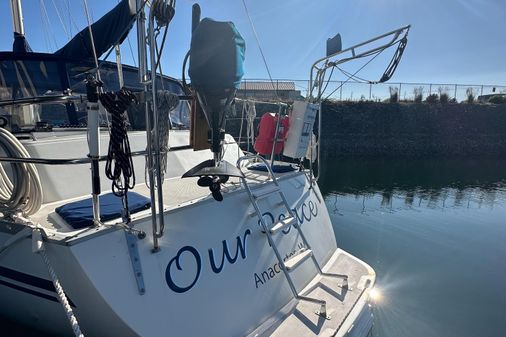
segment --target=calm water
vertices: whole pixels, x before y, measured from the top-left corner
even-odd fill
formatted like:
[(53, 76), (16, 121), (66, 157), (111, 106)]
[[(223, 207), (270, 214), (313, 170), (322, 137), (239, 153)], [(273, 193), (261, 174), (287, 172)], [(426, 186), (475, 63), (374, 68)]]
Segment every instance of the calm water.
[(506, 162), (470, 161), (418, 161), (414, 162), (370, 161), (345, 161), (328, 164), (320, 184), (333, 222), (339, 246), (369, 263), (377, 272), (377, 287), (383, 292), (383, 299), (376, 305), (374, 336), (389, 337), (445, 337), (506, 336), (506, 179)]
[[(506, 336), (506, 185), (506, 162), (474, 161), (336, 161), (327, 163), (320, 182), (333, 223), (339, 246), (369, 263), (377, 272), (377, 285), (383, 294), (383, 299), (375, 307), (375, 320), (374, 337), (447, 337)], [(2, 335), (40, 337), (44, 336), (0, 320)]]

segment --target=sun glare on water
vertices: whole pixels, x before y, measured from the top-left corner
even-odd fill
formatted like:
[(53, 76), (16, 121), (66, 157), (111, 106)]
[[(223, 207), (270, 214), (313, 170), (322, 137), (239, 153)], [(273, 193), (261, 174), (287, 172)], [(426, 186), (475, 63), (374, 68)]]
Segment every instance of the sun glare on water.
[(382, 292), (377, 288), (375, 287), (371, 289), (369, 293), (369, 297), (373, 303), (377, 303), (381, 301), (383, 297)]

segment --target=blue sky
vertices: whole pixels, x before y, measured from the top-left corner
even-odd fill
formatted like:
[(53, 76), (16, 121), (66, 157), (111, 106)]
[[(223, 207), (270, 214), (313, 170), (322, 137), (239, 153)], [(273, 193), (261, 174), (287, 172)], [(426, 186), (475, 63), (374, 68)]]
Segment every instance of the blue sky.
[[(307, 79), (312, 62), (325, 54), (325, 39), (341, 32), (344, 47), (351, 45), (407, 24), (412, 25), (407, 48), (400, 66), (391, 81), (506, 85), (506, 0), (315, 0), (311, 1), (293, 0), (246, 0), (270, 68), (274, 78)], [(64, 45), (69, 35), (84, 27), (86, 22), (82, 0), (24, 0), (25, 31), (28, 40), (34, 51), (51, 52)], [(268, 78), (241, 0), (201, 0), (202, 15), (218, 20), (233, 21), (247, 42), (245, 78)], [(178, 0), (175, 17), (170, 27), (163, 62), (164, 73), (181, 78), (181, 64), (190, 42), (191, 7), (194, 1)], [(9, 1), (0, 1), (0, 8), (3, 18), (0, 22), (0, 50), (11, 50), (12, 42)], [(371, 79), (378, 79), (384, 70), (389, 55), (375, 60), (361, 75)], [(88, 0), (92, 11), (93, 19), (97, 19), (116, 4), (116, 0)], [(122, 48), (124, 63), (133, 64), (128, 42)], [(357, 63), (346, 65), (346, 70), (353, 71), (361, 65)], [(130, 42), (135, 50), (135, 32), (131, 32)], [(45, 17), (41, 2), (45, 4), (48, 21)]]

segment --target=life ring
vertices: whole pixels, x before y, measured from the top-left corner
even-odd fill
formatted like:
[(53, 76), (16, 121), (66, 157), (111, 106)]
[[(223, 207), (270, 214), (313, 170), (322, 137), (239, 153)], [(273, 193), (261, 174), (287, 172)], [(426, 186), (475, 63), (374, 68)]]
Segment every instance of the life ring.
[[(271, 155), (276, 131), (276, 126), (278, 119), (278, 115), (273, 113), (267, 112), (261, 118), (259, 126), (259, 130), (258, 135), (255, 141), (254, 148), (257, 153), (264, 155)], [(286, 137), (289, 127), (289, 118), (286, 116), (282, 116), (279, 127), (276, 145), (274, 149), (274, 154), (278, 154), (282, 151)]]

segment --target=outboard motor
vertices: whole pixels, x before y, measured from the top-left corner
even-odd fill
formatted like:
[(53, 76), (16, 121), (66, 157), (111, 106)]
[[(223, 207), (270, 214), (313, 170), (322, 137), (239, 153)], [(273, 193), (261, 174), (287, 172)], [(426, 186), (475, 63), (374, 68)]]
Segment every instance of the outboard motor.
[(225, 112), (227, 108), (233, 101), (236, 91), (240, 84), (243, 74), (243, 67), (245, 48), (244, 41), (232, 22), (219, 22), (205, 17), (194, 29), (191, 42), (189, 70), (191, 83), (209, 126), (208, 140), (210, 144), (210, 148), (213, 153), (213, 159), (205, 161), (185, 173), (182, 178), (200, 176), (198, 185), (209, 187), (215, 199), (219, 201), (223, 199), (220, 190), (220, 184), (226, 182), (230, 176), (242, 177), (242, 173), (233, 165), (222, 159), (223, 151)]

